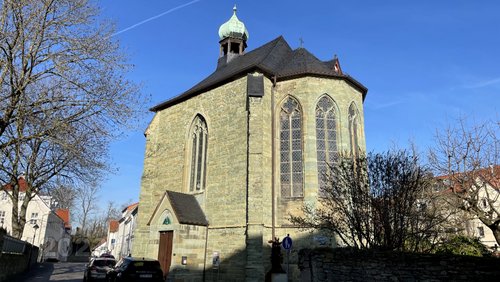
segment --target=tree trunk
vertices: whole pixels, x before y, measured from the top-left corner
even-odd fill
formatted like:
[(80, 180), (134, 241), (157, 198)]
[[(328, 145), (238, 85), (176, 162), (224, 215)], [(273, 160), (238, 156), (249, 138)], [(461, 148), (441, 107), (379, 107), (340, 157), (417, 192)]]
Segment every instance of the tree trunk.
[(491, 229), (497, 243), (496, 245), (500, 246), (500, 225), (496, 224), (496, 225), (490, 227), (490, 229)]

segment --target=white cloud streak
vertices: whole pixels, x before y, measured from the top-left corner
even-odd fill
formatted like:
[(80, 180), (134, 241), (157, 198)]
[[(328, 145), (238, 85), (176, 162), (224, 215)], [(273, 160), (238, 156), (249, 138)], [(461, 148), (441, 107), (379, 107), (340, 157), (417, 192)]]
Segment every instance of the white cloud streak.
[(463, 87), (469, 89), (480, 88), (493, 85), (500, 84), (500, 77), (492, 79), (482, 81), (472, 84), (466, 85)]
[(164, 12), (144, 20), (137, 23), (119, 31), (111, 35), (111, 36), (115, 36), (135, 28), (148, 22), (156, 19), (173, 12), (201, 1), (202, 0), (195, 0), (178, 6), (168, 10)]

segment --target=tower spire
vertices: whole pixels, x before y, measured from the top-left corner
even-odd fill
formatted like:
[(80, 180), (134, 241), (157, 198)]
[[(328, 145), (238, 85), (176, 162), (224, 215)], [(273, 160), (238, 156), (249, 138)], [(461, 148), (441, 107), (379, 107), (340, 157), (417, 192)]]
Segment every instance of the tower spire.
[[(236, 14), (237, 10), (236, 4), (233, 8), (233, 14), (228, 21), (221, 25), (218, 32), (220, 40), (220, 58), (226, 58), (225, 63), (240, 55), (244, 54), (244, 51), (247, 46), (246, 42), (249, 37), (248, 31), (246, 28), (244, 23), (239, 20)], [(219, 60), (219, 67), (221, 64), (221, 60)]]

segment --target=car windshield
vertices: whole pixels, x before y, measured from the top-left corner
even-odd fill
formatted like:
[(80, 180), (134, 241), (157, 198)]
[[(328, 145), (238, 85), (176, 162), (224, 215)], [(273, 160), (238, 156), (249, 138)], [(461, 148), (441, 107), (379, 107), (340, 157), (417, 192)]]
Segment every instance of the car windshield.
[(93, 264), (95, 266), (102, 267), (106, 266), (110, 266), (111, 267), (115, 265), (116, 261), (114, 260), (95, 260)]

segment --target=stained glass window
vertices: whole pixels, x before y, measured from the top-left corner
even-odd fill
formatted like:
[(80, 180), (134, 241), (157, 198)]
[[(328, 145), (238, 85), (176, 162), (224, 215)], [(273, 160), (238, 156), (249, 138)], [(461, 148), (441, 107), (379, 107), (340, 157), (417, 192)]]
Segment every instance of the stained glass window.
[(189, 192), (199, 192), (205, 190), (206, 167), (207, 133), (207, 128), (205, 120), (201, 116), (197, 116), (194, 121), (191, 130), (191, 139), (189, 143), (191, 147), (190, 166), (190, 177)]
[(170, 225), (171, 224), (171, 220), (169, 216), (166, 216), (163, 222), (163, 225)]
[(302, 115), (298, 103), (295, 99), (288, 97), (282, 105), (280, 113), (280, 172), (281, 196), (285, 198), (299, 197), (303, 197), (303, 168), (302, 145)]
[(328, 169), (328, 165), (333, 163), (336, 158), (338, 150), (337, 145), (337, 128), (336, 113), (333, 100), (327, 96), (323, 96), (318, 102), (316, 108), (316, 137), (317, 155), (318, 177), (319, 188), (320, 194), (326, 187), (328, 182), (327, 178)]
[(357, 109), (354, 103), (349, 107), (349, 127), (351, 152), (352, 156), (356, 158), (357, 157), (359, 156), (359, 142), (358, 137), (359, 131), (359, 114)]

